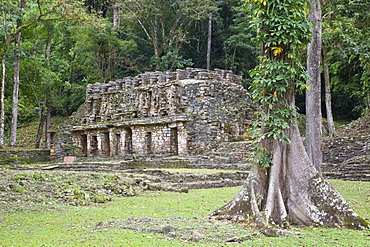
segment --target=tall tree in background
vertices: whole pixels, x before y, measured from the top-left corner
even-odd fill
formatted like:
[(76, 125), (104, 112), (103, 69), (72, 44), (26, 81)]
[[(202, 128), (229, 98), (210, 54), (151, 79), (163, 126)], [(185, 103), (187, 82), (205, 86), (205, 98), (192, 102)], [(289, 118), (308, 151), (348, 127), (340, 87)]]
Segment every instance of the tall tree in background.
[[(121, 20), (120, 13), (120, 8), (121, 8), (118, 0), (113, 3), (113, 31), (116, 32), (119, 30)], [(113, 47), (112, 53), (112, 57), (110, 60), (110, 78), (111, 80), (115, 80), (116, 78), (116, 71), (117, 53), (117, 48), (115, 47)]]
[(272, 230), (272, 226), (286, 227), (289, 223), (301, 225), (310, 225), (315, 224), (331, 226), (337, 225), (358, 228), (366, 228), (370, 225), (351, 210), (343, 198), (315, 168), (305, 150), (298, 128), (296, 117), (294, 96), (296, 89), (303, 90), (308, 87), (305, 83), (307, 76), (305, 68), (298, 59), (300, 51), (308, 44), (310, 35), (310, 26), (306, 11), (309, 7), (305, 0), (273, 0), (269, 1), (259, 0), (250, 0), (249, 10), (254, 16), (253, 26), (257, 29), (258, 39), (261, 45), (261, 62), (253, 72), (253, 90), (252, 95), (262, 108), (259, 119), (255, 124), (254, 136), (258, 142), (257, 150), (251, 171), (246, 181), (235, 197), (227, 204), (209, 215), (239, 221), (251, 221), (265, 229), (266, 234), (273, 235), (280, 232)]
[(17, 131), (18, 113), (18, 106), (19, 86), (20, 58), (21, 36), (21, 32), (19, 29), (22, 24), (22, 22), (26, 0), (19, 0), (18, 7), (18, 14), (17, 19), (18, 17), (16, 29), (18, 29), (19, 30), (15, 32), (15, 43), (14, 66), (14, 83), (13, 87), (12, 106), (12, 115), (10, 131), (10, 144), (8, 144), (12, 147), (16, 146)]
[[(6, 73), (6, 57), (4, 53), (4, 57), (3, 55), (1, 61), (2, 75), (2, 79), (0, 95), (0, 105), (1, 109), (0, 116), (0, 148), (2, 148), (4, 144), (5, 131), (5, 95)], [(5, 2), (4, 1), (1, 5), (2, 23), (2, 27), (3, 31), (4, 41), (8, 41), (8, 37), (7, 18), (6, 13), (8, 9)], [(4, 48), (1, 50), (8, 50), (9, 42), (4, 42), (3, 44)], [(7, 4), (11, 5), (11, 2), (7, 2)]]
[(206, 69), (209, 70), (210, 70), (211, 64), (211, 53), (212, 35), (212, 15), (213, 15), (211, 11), (209, 13), (208, 28), (208, 32), (207, 49), (207, 62)]
[(325, 91), (325, 99), (326, 113), (328, 125), (328, 132), (329, 138), (331, 138), (335, 136), (335, 128), (332, 110), (331, 97), (331, 90), (330, 75), (329, 68), (327, 60), (327, 50), (324, 46), (322, 47), (321, 58), (322, 64), (324, 77)]
[(307, 53), (307, 70), (310, 77), (306, 83), (310, 89), (306, 91), (306, 147), (308, 156), (318, 171), (321, 171), (322, 155), (321, 145), (322, 129), (321, 99), (321, 77), (320, 64), (322, 40), (322, 21), (321, 0), (310, 1), (311, 10), (309, 15), (310, 19), (313, 24), (312, 31), (312, 41), (309, 43)]

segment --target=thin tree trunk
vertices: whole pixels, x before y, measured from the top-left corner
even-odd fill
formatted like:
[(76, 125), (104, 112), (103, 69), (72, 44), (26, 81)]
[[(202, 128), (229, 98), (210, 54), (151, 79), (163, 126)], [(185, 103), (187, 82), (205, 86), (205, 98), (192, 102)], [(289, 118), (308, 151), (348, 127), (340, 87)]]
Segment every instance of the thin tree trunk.
[[(2, 79), (0, 95), (0, 108), (1, 106), (0, 115), (0, 148), (2, 148), (4, 144), (4, 140), (5, 134), (4, 135), (5, 129), (5, 93), (6, 73), (6, 54), (4, 54), (2, 58)], [(2, 13), (3, 17), (2, 20), (3, 24), (4, 40), (7, 40), (7, 29), (5, 13), (4, 6), (2, 6)], [(5, 51), (8, 50), (6, 46)], [(8, 44), (7, 43), (6, 41), (4, 45)]]
[[(116, 63), (117, 57), (117, 49), (118, 48), (114, 47), (112, 49), (112, 54), (110, 60), (109, 69), (110, 67), (110, 80), (115, 80)], [(120, 25), (120, 11), (119, 13), (120, 7), (118, 3), (119, 2), (115, 2), (113, 8), (113, 24), (115, 31), (117, 31)]]
[(327, 118), (328, 126), (329, 138), (331, 138), (335, 136), (335, 126), (334, 124), (332, 111), (331, 98), (330, 78), (329, 69), (327, 62), (327, 55), (326, 57), (327, 52), (325, 48), (323, 46), (322, 49), (322, 60), (324, 77), (325, 87), (325, 101)]
[(4, 140), (5, 118), (5, 89), (6, 71), (6, 66), (5, 55), (2, 60), (2, 79), (0, 97), (1, 110), (0, 115), (0, 148), (2, 148), (4, 144)]
[(45, 148), (48, 149), (50, 148), (51, 139), (51, 135), (49, 131), (50, 131), (51, 121), (51, 114), (52, 108), (48, 103), (47, 105), (47, 110), (45, 120)]
[(160, 65), (160, 51), (161, 53), (159, 46), (159, 38), (158, 31), (159, 27), (158, 22), (158, 17), (159, 16), (155, 15), (154, 19), (152, 22), (153, 35), (152, 36), (152, 42), (154, 50), (154, 52), (156, 59), (156, 69), (159, 69)]
[(306, 147), (309, 158), (319, 172), (321, 171), (322, 155), (321, 145), (322, 127), (321, 100), (321, 84), (320, 63), (321, 51), (322, 37), (321, 24), (322, 20), (321, 11), (321, 4), (320, 0), (310, 1), (311, 7), (311, 11), (310, 18), (314, 25), (312, 32), (312, 41), (308, 44), (307, 59), (307, 70), (310, 77), (311, 77), (306, 83), (310, 88), (310, 90), (306, 91)]
[[(15, 148), (16, 144), (17, 133), (18, 111), (18, 105), (19, 85), (20, 63), (20, 55), (21, 37), (21, 33), (20, 31), (16, 33), (15, 44), (14, 66), (14, 84), (13, 88), (12, 105), (12, 117), (10, 131), (10, 146)], [(19, 3), (19, 18), (21, 19), (23, 18), (24, 6), (26, 2), (26, 0), (19, 0), (18, 5)], [(22, 24), (20, 20), (20, 23), (18, 23), (18, 26)]]
[(212, 36), (211, 38), (212, 34), (212, 12), (209, 13), (208, 30), (208, 34), (207, 51), (207, 70), (210, 70), (211, 58), (211, 42)]
[(45, 107), (43, 106), (41, 106), (40, 118), (39, 123), (38, 129), (35, 142), (35, 148), (40, 148), (42, 140), (43, 133), (45, 121), (46, 119)]
[(52, 38), (52, 32), (53, 31), (49, 30), (48, 35), (45, 51), (45, 58), (47, 66), (50, 67), (50, 60), (51, 54)]
[(12, 115), (10, 131), (10, 146), (15, 148), (16, 144), (17, 131), (18, 111), (18, 103), (19, 87), (19, 83), (20, 61), (20, 45), (21, 33), (19, 32), (18, 31), (17, 36), (15, 41), (15, 45), (14, 66), (14, 84), (13, 88), (12, 105)]
[[(45, 124), (45, 133), (44, 131), (45, 139), (45, 148), (50, 148), (50, 133), (48, 132), (50, 129), (50, 120), (51, 108), (49, 98), (49, 87), (46, 88), (44, 104), (45, 107), (40, 118), (40, 122), (39, 129), (40, 133), (38, 133), (38, 137), (39, 141), (37, 142), (36, 143), (38, 149), (41, 145), (42, 135)], [(48, 69), (49, 67), (50, 69), (50, 62), (51, 52), (53, 33), (53, 28), (52, 23), (50, 23), (50, 27), (48, 35), (47, 44), (46, 42), (45, 56)]]

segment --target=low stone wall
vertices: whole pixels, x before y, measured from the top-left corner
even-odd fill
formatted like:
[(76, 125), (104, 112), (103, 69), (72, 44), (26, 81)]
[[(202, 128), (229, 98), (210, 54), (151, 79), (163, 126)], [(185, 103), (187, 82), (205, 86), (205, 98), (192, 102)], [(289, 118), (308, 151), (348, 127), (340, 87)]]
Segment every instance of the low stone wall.
[(15, 164), (19, 164), (21, 163), (28, 164), (40, 162), (45, 162), (50, 161), (50, 150), (48, 149), (32, 149), (28, 150), (0, 150), (0, 165)]

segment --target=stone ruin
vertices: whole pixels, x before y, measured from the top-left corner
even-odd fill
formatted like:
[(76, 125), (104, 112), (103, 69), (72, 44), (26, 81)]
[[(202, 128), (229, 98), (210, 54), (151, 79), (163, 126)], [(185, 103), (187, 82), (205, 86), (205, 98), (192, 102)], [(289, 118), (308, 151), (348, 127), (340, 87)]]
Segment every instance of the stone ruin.
[(81, 156), (115, 156), (136, 155), (141, 156), (156, 155), (177, 155), (181, 156), (202, 154), (215, 148), (222, 142), (242, 141), (247, 139), (246, 132), (254, 118), (256, 109), (249, 94), (241, 85), (241, 77), (233, 74), (230, 70), (210, 70), (190, 68), (173, 72), (149, 72), (106, 83), (97, 83), (88, 85), (86, 89), (86, 100), (79, 110), (82, 114), (76, 119), (77, 123), (71, 128), (72, 138), (72, 144), (82, 148), (76, 155)]

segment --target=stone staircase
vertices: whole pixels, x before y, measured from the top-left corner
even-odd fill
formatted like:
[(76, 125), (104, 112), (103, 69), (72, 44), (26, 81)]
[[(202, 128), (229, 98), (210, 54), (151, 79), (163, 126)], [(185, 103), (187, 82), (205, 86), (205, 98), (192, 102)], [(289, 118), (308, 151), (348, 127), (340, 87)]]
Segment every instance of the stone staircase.
[(365, 155), (361, 156), (356, 156), (346, 161), (341, 164), (326, 164), (324, 173), (327, 178), (334, 179), (350, 180), (361, 181), (370, 181), (370, 155)]
[(365, 136), (349, 137), (342, 137), (323, 141), (324, 145), (323, 155), (324, 159), (324, 163), (322, 167), (323, 174), (328, 178), (348, 180), (365, 181), (370, 181), (370, 135), (363, 135)]
[(323, 140), (324, 148), (323, 152), (324, 162), (331, 164), (341, 164), (350, 159), (356, 156), (370, 155), (370, 134), (365, 136), (349, 137), (342, 137), (333, 139), (329, 139)]

